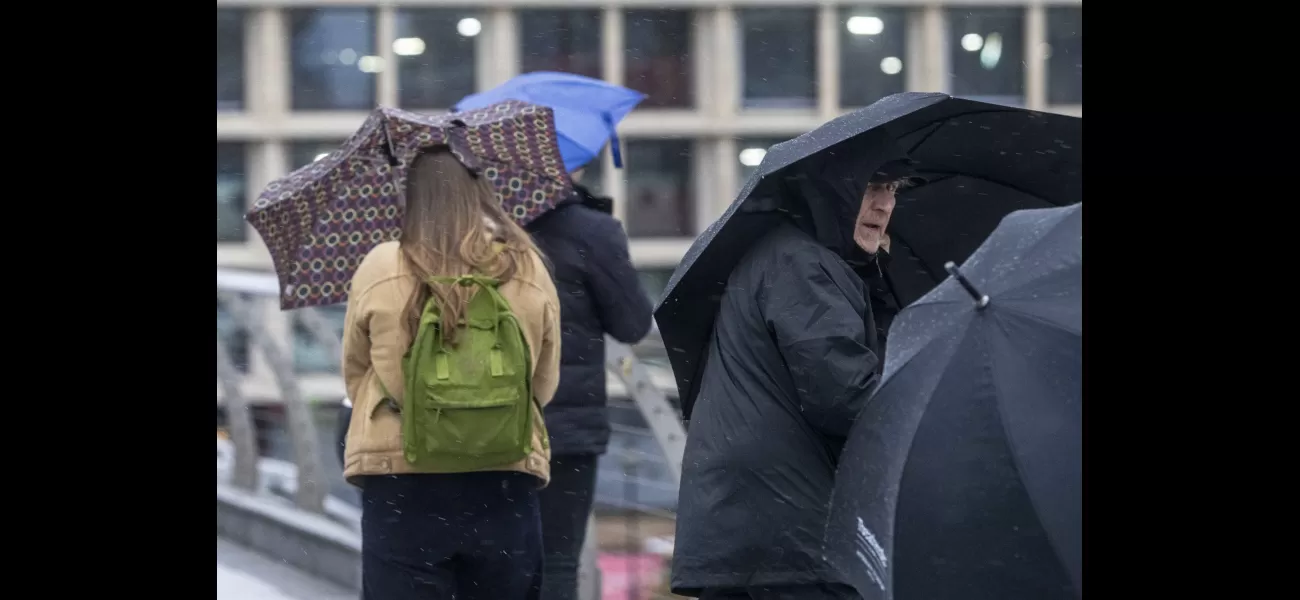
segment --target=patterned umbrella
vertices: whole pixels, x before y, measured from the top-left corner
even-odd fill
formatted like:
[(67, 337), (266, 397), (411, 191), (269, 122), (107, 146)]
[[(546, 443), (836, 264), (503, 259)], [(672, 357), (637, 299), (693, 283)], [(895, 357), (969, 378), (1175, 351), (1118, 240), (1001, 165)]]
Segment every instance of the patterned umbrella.
[(545, 212), (572, 191), (559, 150), (551, 109), (517, 101), (506, 101), (478, 109), (448, 115), (428, 116), (388, 107), (378, 107), (338, 150), (267, 185), (245, 218), (267, 243), (280, 284), (282, 310), (346, 302), (355, 268), (370, 250), (382, 242), (399, 239), (404, 211), (403, 193), (408, 168), (421, 149), (446, 145), (462, 164), (490, 181), (505, 211), (523, 226)]

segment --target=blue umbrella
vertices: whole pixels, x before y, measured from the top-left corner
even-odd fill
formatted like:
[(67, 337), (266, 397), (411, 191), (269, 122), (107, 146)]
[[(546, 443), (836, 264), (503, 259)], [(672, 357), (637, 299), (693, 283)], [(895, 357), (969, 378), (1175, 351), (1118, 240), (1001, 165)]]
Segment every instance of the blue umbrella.
[(495, 88), (463, 98), (453, 109), (457, 111), (475, 109), (508, 99), (512, 99), (549, 107), (553, 110), (557, 129), (560, 150), (567, 171), (572, 172), (594, 159), (606, 143), (610, 142), (614, 166), (621, 168), (622, 164), (616, 129), (616, 125), (647, 96), (639, 92), (589, 77), (559, 72), (540, 71), (517, 76)]

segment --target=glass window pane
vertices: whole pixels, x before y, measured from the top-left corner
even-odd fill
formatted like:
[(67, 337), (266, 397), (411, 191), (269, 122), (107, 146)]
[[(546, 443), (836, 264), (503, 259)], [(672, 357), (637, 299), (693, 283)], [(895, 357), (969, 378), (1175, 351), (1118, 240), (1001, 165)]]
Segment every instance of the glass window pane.
[(906, 30), (907, 10), (902, 8), (860, 7), (844, 7), (840, 14), (840, 26), (844, 28), (840, 35), (840, 105), (848, 107), (867, 106), (885, 96), (906, 91), (905, 84)]
[(245, 240), (245, 223), (243, 217), (245, 207), (246, 185), (245, 158), (245, 145), (241, 143), (219, 143), (217, 145), (217, 242), (236, 242)]
[(625, 73), (627, 86), (649, 95), (639, 106), (646, 108), (680, 108), (693, 106), (694, 100), (691, 37), (692, 12), (683, 10), (628, 10), (625, 17)]
[(476, 41), (484, 26), (475, 11), (466, 9), (398, 9), (396, 13), (396, 39), (391, 43), (398, 67), (398, 89), (400, 106), (410, 108), (448, 108), (475, 91)]
[(739, 14), (742, 46), (740, 56), (743, 78), (742, 106), (746, 108), (798, 109), (815, 107), (817, 100), (816, 36), (815, 29), (816, 9), (765, 9), (740, 9)]
[(227, 10), (217, 9), (217, 111), (238, 111), (244, 109), (244, 12), (239, 10)]
[(374, 10), (361, 8), (330, 8), (326, 9), (289, 9), (292, 109), (297, 110), (370, 110), (375, 104), (375, 73), (383, 67), (381, 58), (376, 55)]
[(1046, 49), (1047, 59), (1048, 86), (1047, 99), (1049, 104), (1082, 104), (1082, 7), (1048, 7), (1046, 12), (1048, 45)]
[(289, 172), (323, 158), (343, 144), (345, 140), (332, 141), (328, 140), (306, 140), (291, 142), (288, 147)]
[(599, 10), (520, 10), (519, 17), (521, 32), (521, 73), (537, 71), (557, 71), (577, 74), (599, 79), (602, 75), (602, 67), (600, 35), (602, 24)]
[(625, 224), (630, 237), (694, 237), (694, 190), (691, 159), (692, 143), (686, 140), (635, 140), (626, 142), (625, 161), (628, 199)]
[(952, 79), (951, 83), (952, 95), (1004, 105), (1021, 106), (1024, 101), (1024, 8), (948, 8)]
[(248, 373), (250, 356), (249, 349), (249, 337), (245, 331), (237, 327), (230, 311), (223, 304), (219, 297), (217, 303), (217, 334), (224, 342), (230, 359), (237, 370), (242, 373)]
[(604, 162), (607, 150), (603, 149), (598, 155), (584, 167), (584, 173), (581, 179), (581, 184), (589, 190), (594, 195), (599, 196), (603, 194)]
[(784, 137), (761, 137), (759, 138), (738, 138), (736, 144), (740, 166), (737, 182), (737, 192), (739, 192), (748, 180), (757, 170), (768, 150), (772, 146), (792, 138)]
[[(296, 371), (307, 373), (338, 373), (341, 369), (340, 359), (331, 355), (326, 345), (317, 342), (307, 327), (302, 324), (300, 317), (295, 316), (293, 323), (293, 351)], [(342, 339), (346, 306), (333, 305), (316, 308), (317, 314), (330, 324), (330, 332)]]
[(652, 302), (657, 305), (661, 300), (668, 282), (673, 274), (675, 267), (654, 267), (637, 269), (641, 285)]

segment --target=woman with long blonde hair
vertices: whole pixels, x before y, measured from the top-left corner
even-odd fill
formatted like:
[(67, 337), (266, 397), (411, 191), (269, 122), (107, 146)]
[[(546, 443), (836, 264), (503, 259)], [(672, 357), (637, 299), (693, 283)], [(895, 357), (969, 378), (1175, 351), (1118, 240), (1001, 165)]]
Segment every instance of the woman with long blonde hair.
[[(363, 599), (392, 600), (440, 598), (509, 600), (535, 598), (540, 585), (542, 553), (537, 491), (548, 483), (550, 452), (540, 411), (555, 393), (559, 375), (559, 302), (545, 263), (528, 235), (505, 214), (488, 183), (462, 166), (447, 150), (440, 148), (419, 155), (408, 170), (404, 226), (399, 240), (378, 245), (366, 256), (353, 277), (345, 321), (343, 377), (354, 408), (347, 432), (344, 476), (349, 482), (362, 488)], [(429, 473), (414, 467), (404, 459), (399, 398), (404, 397), (402, 359), (412, 343), (425, 302), (434, 297), (444, 322), (459, 322), (476, 287), (426, 283), (433, 277), (466, 275), (476, 273), (501, 280), (499, 289), (519, 323), (530, 355), (533, 422), (532, 452), (516, 463), (470, 473)], [(445, 328), (444, 339), (454, 345), (456, 328)]]

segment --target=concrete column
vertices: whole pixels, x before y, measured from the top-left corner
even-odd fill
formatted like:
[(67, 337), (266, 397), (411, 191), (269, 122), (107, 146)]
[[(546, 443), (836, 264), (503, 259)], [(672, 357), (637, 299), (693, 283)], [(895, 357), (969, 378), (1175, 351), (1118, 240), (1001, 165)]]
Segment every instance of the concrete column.
[(735, 9), (729, 6), (721, 6), (713, 14), (712, 32), (713, 36), (712, 52), (709, 59), (712, 78), (711, 85), (714, 89), (711, 105), (708, 112), (727, 121), (731, 120), (741, 104), (741, 91), (740, 82), (743, 75), (742, 63), (738, 60), (740, 52), (738, 29), (739, 25)]
[(912, 41), (919, 40), (919, 56), (920, 60), (918, 78), (920, 87), (917, 91), (950, 93), (949, 58), (949, 46), (947, 38), (947, 24), (942, 5), (932, 4), (922, 8), (920, 13), (919, 36), (912, 36)]
[(241, 390), (241, 377), (232, 363), (222, 338), (217, 336), (217, 374), (224, 398), (228, 425), (234, 453), (232, 480), (234, 486), (254, 493), (258, 487), (258, 456), (255, 425), (250, 408)]
[(246, 81), (251, 111), (256, 115), (275, 116), (280, 117), (288, 113), (290, 102), (289, 33), (283, 11), (278, 8), (260, 8), (250, 13), (246, 31), (248, 35), (246, 63), (248, 67)]
[(818, 6), (816, 24), (816, 32), (818, 108), (819, 116), (826, 121), (839, 115), (840, 79), (841, 65), (839, 64), (840, 40), (840, 29), (838, 25), (838, 5), (824, 3)]
[(514, 10), (508, 7), (491, 8), (488, 18), (489, 27), (485, 27), (486, 41), (490, 49), (485, 58), (489, 68), (480, 78), (482, 89), (489, 89), (503, 83), (518, 74), (520, 68), (519, 47), (519, 24)]
[(1035, 2), (1026, 8), (1024, 37), (1025, 41), (1024, 55), (1025, 59), (1025, 107), (1034, 110), (1045, 110), (1047, 106), (1047, 66), (1045, 48), (1047, 40), (1046, 8), (1039, 2)]
[[(295, 502), (300, 510), (324, 515), (324, 500), (328, 492), (328, 483), (325, 478), (319, 450), (319, 437), (306, 398), (302, 397), (293, 363), (291, 351), (263, 320), (266, 310), (255, 302), (246, 301), (237, 294), (218, 292), (237, 323), (249, 333), (251, 345), (264, 355), (275, 377), (285, 408), (287, 427), (298, 472)], [(267, 304), (278, 307), (274, 297)]]
[(375, 101), (378, 105), (395, 106), (399, 105), (398, 96), (398, 77), (396, 59), (392, 44), (396, 37), (396, 10), (391, 4), (385, 4), (378, 7), (376, 14), (376, 44), (375, 51), (380, 60), (379, 71), (375, 74), (376, 80), (377, 97)]

